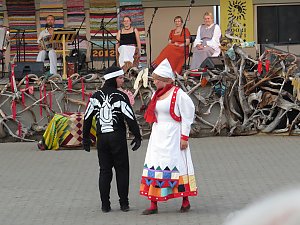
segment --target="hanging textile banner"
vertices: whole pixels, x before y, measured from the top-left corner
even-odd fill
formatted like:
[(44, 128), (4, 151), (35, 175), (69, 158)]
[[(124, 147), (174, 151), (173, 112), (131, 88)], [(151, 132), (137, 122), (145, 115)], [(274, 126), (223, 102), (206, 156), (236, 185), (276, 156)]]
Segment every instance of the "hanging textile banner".
[[(85, 33), (86, 24), (84, 19), (85, 15), (84, 6), (84, 0), (68, 0), (66, 1), (67, 11), (67, 27), (74, 28), (78, 28), (81, 26), (81, 31), (84, 31)], [(82, 26), (80, 25), (82, 24)]]
[(4, 16), (3, 4), (3, 0), (0, 0), (0, 26), (4, 25), (3, 24)]
[(140, 0), (120, 0), (120, 6), (131, 6), (136, 5), (134, 6), (140, 5), (140, 6), (142, 5), (142, 1)]
[[(254, 21), (253, 12), (253, 1), (251, 0), (220, 0), (221, 22), (221, 26), (222, 34), (225, 34), (225, 30), (227, 29), (228, 22), (232, 19), (236, 22), (238, 22), (242, 27), (241, 26), (240, 28), (238, 24), (233, 24), (232, 29), (233, 33), (234, 31), (234, 36), (238, 36), (239, 37), (245, 41), (253, 41), (254, 39), (254, 30), (253, 25)], [(241, 37), (240, 35), (240, 31), (242, 30)]]
[(16, 55), (19, 60), (30, 61), (35, 61), (37, 56), (38, 48), (36, 41), (37, 37), (36, 23), (35, 14), (36, 9), (35, 8), (34, 0), (21, 1), (17, 0), (6, 1), (7, 12), (8, 18), (8, 22), (11, 35), (10, 36), (12, 37), (10, 43), (11, 47), (10, 52), (11, 60), (15, 59)]
[(117, 11), (116, 0), (108, 0), (102, 1), (94, 0), (90, 0), (90, 24), (92, 55), (91, 57), (96, 60), (112, 63), (115, 59), (115, 48), (116, 40), (115, 38), (117, 34), (118, 29), (117, 28)]
[(53, 15), (55, 18), (55, 28), (63, 28), (64, 26), (64, 21), (63, 2), (60, 0), (54, 0), (50, 1), (46, 0), (40, 0), (40, 22), (41, 28), (44, 28), (46, 23), (46, 19), (48, 15)]
[[(85, 15), (84, 0), (66, 0), (67, 12), (67, 21), (66, 26), (67, 28), (76, 29), (76, 33), (77, 33), (79, 29), (79, 47), (81, 50), (85, 49), (85, 53), (88, 45), (86, 41), (86, 21)], [(76, 45), (72, 44), (74, 45), (69, 45), (69, 49), (74, 49)]]

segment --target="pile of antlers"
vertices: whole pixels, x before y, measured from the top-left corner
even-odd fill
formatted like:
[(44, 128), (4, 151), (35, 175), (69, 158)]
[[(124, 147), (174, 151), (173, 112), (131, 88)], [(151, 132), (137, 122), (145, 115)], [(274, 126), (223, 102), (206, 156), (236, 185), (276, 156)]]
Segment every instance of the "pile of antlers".
[[(194, 136), (203, 136), (203, 132), (208, 130), (210, 134), (217, 135), (224, 131), (228, 135), (248, 135), (261, 132), (266, 133), (273, 133), (300, 134), (300, 75), (296, 55), (284, 53), (273, 50), (267, 50), (255, 59), (251, 58), (244, 50), (244, 46), (256, 46), (251, 42), (245, 42), (239, 37), (234, 37), (230, 27), (235, 23), (239, 26), (241, 25), (231, 19), (222, 42), (222, 55), (225, 66), (221, 69), (205, 69), (201, 68), (197, 71), (185, 70), (182, 76), (177, 74), (175, 83), (182, 88), (193, 100), (196, 106), (196, 119), (192, 131)], [(68, 80), (68, 82), (62, 81), (60, 76), (53, 76), (49, 78), (29, 74), (26, 79), (21, 80), (17, 85), (15, 81), (6, 83), (0, 91), (0, 139), (7, 137), (7, 134), (24, 141), (35, 141), (31, 137), (38, 132), (44, 131), (48, 123), (55, 113), (62, 113), (66, 111), (83, 112), (88, 99), (92, 92), (102, 87), (104, 80), (101, 74), (90, 74), (82, 77), (74, 73)], [(155, 89), (147, 68), (140, 71), (132, 67), (126, 75), (126, 89), (130, 90), (136, 103), (134, 106), (143, 136), (149, 135), (151, 127), (144, 122), (143, 114)], [(31, 117), (30, 122), (22, 116), (27, 113)], [(54, 99), (50, 105), (49, 100), (50, 95)], [(232, 40), (238, 40), (240, 44), (234, 44)], [(32, 81), (29, 88), (28, 80)], [(33, 92), (29, 93), (30, 86)], [(12, 111), (13, 106), (16, 112)]]
[[(253, 42), (244, 42), (239, 38), (232, 36), (231, 27), (233, 22), (232, 20), (228, 27), (223, 43), (223, 49), (224, 69), (220, 70), (215, 69), (200, 73), (201, 75), (200, 81), (192, 88), (189, 86), (186, 91), (190, 94), (201, 84), (201, 79), (206, 79), (210, 88), (206, 94), (201, 94), (201, 90), (196, 96), (198, 103), (198, 110), (196, 114), (197, 119), (200, 123), (200, 127), (211, 127), (211, 134), (220, 134), (223, 129), (229, 135), (248, 135), (261, 132), (268, 133), (280, 133), (285, 132), (289, 134), (299, 134), (300, 110), (299, 99), (300, 101), (300, 75), (296, 56), (292, 54), (287, 54), (273, 50), (266, 50), (258, 59), (253, 59), (247, 55), (243, 48), (246, 46), (255, 46)], [(216, 120), (212, 123), (211, 110), (216, 104), (219, 104), (219, 113)], [(190, 71), (186, 71), (184, 77), (185, 84), (189, 82), (194, 72)], [(241, 44), (232, 44), (235, 39), (240, 40)]]

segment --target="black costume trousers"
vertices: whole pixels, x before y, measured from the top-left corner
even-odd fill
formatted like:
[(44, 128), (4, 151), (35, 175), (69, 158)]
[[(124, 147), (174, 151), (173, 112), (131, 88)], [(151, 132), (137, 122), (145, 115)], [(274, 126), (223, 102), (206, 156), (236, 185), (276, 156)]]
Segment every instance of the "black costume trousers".
[(97, 142), (97, 146), (99, 163), (100, 169), (99, 180), (99, 184), (100, 198), (102, 203), (102, 207), (110, 207), (110, 193), (111, 183), (113, 175), (112, 168), (114, 167), (116, 175), (116, 179), (117, 187), (119, 198), (120, 205), (128, 205), (129, 173), (129, 163), (128, 150), (126, 136), (126, 131), (115, 131), (110, 133), (105, 133), (98, 135)]

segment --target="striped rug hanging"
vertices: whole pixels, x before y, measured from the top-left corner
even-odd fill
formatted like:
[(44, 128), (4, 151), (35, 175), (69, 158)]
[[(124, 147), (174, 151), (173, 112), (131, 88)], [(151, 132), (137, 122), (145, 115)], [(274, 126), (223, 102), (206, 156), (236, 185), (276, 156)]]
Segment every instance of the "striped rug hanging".
[[(80, 43), (79, 48), (82, 49), (87, 49), (87, 42), (82, 40), (86, 40), (86, 21), (85, 17), (84, 0), (66, 0), (67, 12), (67, 20), (66, 27), (69, 28), (74, 28), (78, 30), (80, 27), (79, 35), (79, 39)], [(68, 48), (72, 49), (76, 46), (72, 45)]]
[(3, 24), (4, 16), (3, 1), (4, 0), (0, 0), (0, 26), (4, 25)]
[(49, 15), (53, 15), (55, 18), (55, 28), (60, 28), (64, 27), (64, 23), (63, 6), (63, 1), (59, 0), (50, 0), (52, 1), (46, 0), (40, 0), (40, 22), (41, 28), (44, 28), (46, 23), (46, 17)]
[[(29, 0), (25, 1), (19, 0), (11, 0), (6, 2), (8, 16), (8, 20), (10, 31), (11, 40), (10, 43), (11, 48), (10, 52), (11, 56), (11, 59), (14, 59), (17, 53), (17, 43), (21, 45), (19, 49), (20, 53), (19, 57), (22, 62), (25, 58), (25, 61), (35, 61), (37, 56), (38, 50), (37, 41), (36, 43), (37, 37), (36, 23), (35, 14), (35, 7), (34, 0)], [(20, 43), (19, 40), (21, 39), (25, 39), (25, 50), (24, 48), (23, 41)]]
[(93, 47), (92, 56), (94, 60), (103, 60), (104, 55), (104, 61), (110, 60), (110, 65), (113, 60), (114, 63), (115, 51), (115, 47), (116, 39), (115, 39), (117, 32), (117, 13), (116, 0), (105, 0), (101, 1), (95, 0), (90, 0), (90, 18), (91, 40), (94, 44)]

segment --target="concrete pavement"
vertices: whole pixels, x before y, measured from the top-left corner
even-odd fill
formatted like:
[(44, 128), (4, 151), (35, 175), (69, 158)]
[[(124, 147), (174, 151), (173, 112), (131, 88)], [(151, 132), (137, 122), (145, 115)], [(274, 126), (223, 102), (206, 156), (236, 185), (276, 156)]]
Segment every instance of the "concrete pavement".
[(62, 225), (123, 224), (181, 224), (216, 225), (221, 224), (230, 213), (237, 211), (266, 194), (283, 187), (296, 185), (300, 184), (300, 137), (264, 136), (250, 136), (246, 137), (215, 137), (191, 139), (190, 143), (199, 191), (199, 196), (191, 198), (192, 209), (189, 213), (183, 214), (178, 213), (181, 203), (181, 199), (175, 199), (159, 205), (159, 214), (148, 216), (139, 215), (143, 210), (149, 206), (149, 201), (145, 198), (138, 195), (139, 183), (146, 149), (147, 141), (143, 141), (142, 147), (136, 152), (130, 151), (131, 178), (130, 182), (130, 200), (131, 212), (125, 213), (119, 210), (115, 181), (113, 182), (111, 192), (112, 212), (105, 214), (101, 213), (98, 189), (98, 164), (96, 151), (87, 152), (79, 150), (47, 151), (39, 151), (34, 143), (0, 143), (0, 225)]

